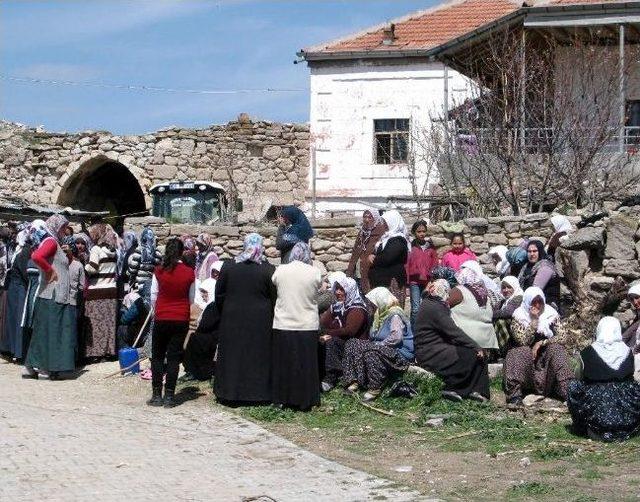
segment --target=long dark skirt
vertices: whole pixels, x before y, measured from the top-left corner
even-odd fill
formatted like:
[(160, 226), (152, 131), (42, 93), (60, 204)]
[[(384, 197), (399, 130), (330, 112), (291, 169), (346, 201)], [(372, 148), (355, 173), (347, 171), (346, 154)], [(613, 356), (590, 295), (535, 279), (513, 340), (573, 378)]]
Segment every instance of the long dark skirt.
[(192, 375), (196, 379), (202, 381), (210, 380), (213, 376), (215, 367), (214, 360), (215, 354), (217, 347), (217, 332), (195, 332), (190, 337), (185, 351), (183, 364), (186, 371)]
[(621, 441), (626, 440), (640, 429), (640, 384), (633, 381), (587, 384), (578, 380), (569, 382), (567, 404), (573, 420), (574, 429), (580, 434), (605, 441)]
[(344, 352), (347, 339), (337, 337), (333, 337), (322, 346), (325, 355), (322, 359), (324, 362), (324, 373), (323, 380), (333, 385), (336, 385), (342, 375)]
[(436, 372), (437, 376), (443, 379), (445, 385), (444, 390), (456, 392), (462, 397), (466, 397), (473, 392), (477, 392), (488, 398), (490, 397), (490, 388), (487, 362), (477, 358), (477, 351), (472, 349), (459, 346), (455, 348), (458, 355), (458, 360), (452, 365), (443, 370)]
[[(90, 358), (110, 357), (116, 355), (117, 305), (117, 298), (91, 299), (87, 298), (84, 307), (84, 315), (85, 317), (83, 343), (83, 357)], [(113, 287), (113, 294), (116, 295), (116, 289)]]
[(533, 393), (549, 397), (560, 397), (564, 402), (567, 398), (567, 385), (575, 376), (569, 364), (567, 351), (563, 346), (557, 343), (551, 343), (541, 349), (538, 358), (534, 361), (531, 347), (516, 347), (509, 350), (505, 358), (504, 369), (505, 392), (507, 400), (524, 397), (525, 393)]
[(272, 367), (272, 403), (302, 410), (308, 410), (315, 406), (320, 405), (320, 386), (318, 366), (318, 348), (319, 338), (318, 331), (287, 331), (273, 329)]
[(32, 334), (33, 318), (34, 306), (39, 283), (39, 274), (31, 274), (30, 272), (24, 307), (21, 320), (22, 340), (22, 356), (25, 361), (26, 359), (30, 344)]
[(351, 339), (346, 342), (343, 363), (343, 381), (347, 385), (357, 382), (360, 388), (370, 390), (381, 390), (389, 378), (398, 373), (405, 371), (409, 367), (409, 362), (401, 356), (399, 352), (391, 347), (375, 343), (369, 340)]
[(37, 298), (34, 305), (33, 324), (33, 331), (30, 345), (25, 364), (42, 371), (55, 372), (71, 371), (75, 369), (75, 359), (77, 338), (76, 327), (75, 309), (68, 305), (60, 304), (52, 300)]
[(4, 327), (6, 314), (6, 310), (7, 292), (1, 285), (0, 287), (0, 341), (4, 336)]
[(6, 309), (4, 321), (4, 331), (0, 348), (1, 351), (10, 353), (15, 359), (21, 359), (23, 355), (22, 330), (20, 328), (26, 295), (27, 290), (21, 282), (14, 280), (10, 282), (7, 292)]

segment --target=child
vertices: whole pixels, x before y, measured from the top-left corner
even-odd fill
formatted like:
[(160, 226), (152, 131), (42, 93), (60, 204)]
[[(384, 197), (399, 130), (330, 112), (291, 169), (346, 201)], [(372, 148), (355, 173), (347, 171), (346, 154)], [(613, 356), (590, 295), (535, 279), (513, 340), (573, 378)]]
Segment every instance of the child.
[(446, 252), (441, 259), (441, 265), (448, 267), (459, 273), (462, 264), (467, 261), (477, 261), (476, 255), (467, 247), (464, 234), (460, 233), (454, 233), (451, 239), (451, 250)]
[(427, 239), (427, 223), (423, 220), (419, 220), (413, 224), (411, 231), (414, 238), (411, 244), (411, 250), (407, 262), (406, 269), (410, 292), (411, 308), (411, 313), (410, 320), (413, 328), (416, 316), (420, 306), (422, 293), (430, 279), (431, 271), (438, 263), (437, 254), (430, 239)]

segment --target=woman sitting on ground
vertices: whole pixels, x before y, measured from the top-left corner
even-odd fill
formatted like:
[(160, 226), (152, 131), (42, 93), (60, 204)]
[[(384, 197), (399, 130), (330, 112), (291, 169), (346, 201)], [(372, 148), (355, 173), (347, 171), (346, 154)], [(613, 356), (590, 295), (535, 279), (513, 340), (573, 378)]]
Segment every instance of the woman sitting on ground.
[(345, 343), (352, 338), (368, 338), (369, 316), (366, 305), (360, 294), (355, 280), (346, 277), (337, 279), (333, 286), (332, 290), (336, 300), (327, 311), (321, 315), (320, 320), (321, 335), (320, 340), (324, 348), (324, 356), (325, 373), (321, 385), (324, 392), (331, 390), (338, 382), (342, 374), (342, 366)]
[(506, 353), (511, 335), (510, 328), (513, 312), (522, 305), (523, 293), (517, 278), (513, 276), (507, 276), (502, 279), (501, 286), (501, 291), (504, 299), (498, 307), (493, 313), (493, 320), (500, 351)]
[(621, 441), (626, 440), (640, 429), (640, 384), (634, 381), (634, 359), (631, 351), (622, 340), (620, 321), (613, 317), (604, 317), (599, 322), (596, 332), (596, 341), (581, 352), (583, 368), (582, 380), (575, 380), (569, 383), (567, 404), (572, 417), (575, 430), (580, 434), (587, 435), (593, 439), (607, 441)]
[(386, 288), (379, 287), (370, 291), (365, 297), (376, 307), (372, 326), (367, 340), (352, 338), (346, 342), (343, 363), (343, 379), (350, 392), (356, 392), (359, 388), (365, 390), (364, 401), (372, 401), (379, 396), (386, 382), (394, 375), (405, 371), (414, 359), (413, 334), (409, 320), (403, 310), (399, 305), (398, 299)]
[(531, 240), (527, 246), (527, 251), (528, 261), (521, 270), (518, 279), (523, 290), (534, 286), (539, 288), (544, 292), (547, 304), (552, 305), (557, 311), (560, 299), (560, 279), (555, 265), (550, 261), (541, 241), (537, 240)]
[(461, 264), (460, 271), (467, 269), (473, 271), (476, 277), (480, 278), (487, 291), (489, 302), (494, 311), (501, 304), (504, 299), (501, 292), (501, 289), (495, 281), (485, 274), (479, 262), (471, 260)]
[(498, 344), (492, 320), (493, 310), (489, 301), (489, 293), (481, 278), (471, 268), (463, 268), (456, 276), (459, 285), (451, 289), (448, 300), (451, 310), (451, 316), (456, 325), (460, 328), (483, 349), (498, 349)]
[(498, 275), (501, 279), (510, 274), (510, 264), (507, 258), (508, 249), (507, 246), (501, 245), (490, 248), (488, 255), (492, 260)]
[(522, 305), (514, 311), (511, 327), (512, 341), (514, 347), (508, 350), (504, 365), (504, 380), (505, 392), (508, 404), (520, 406), (526, 393), (530, 392), (547, 397), (559, 397), (564, 402), (567, 398), (567, 387), (570, 380), (574, 378), (574, 374), (569, 365), (567, 351), (563, 344), (567, 336), (566, 330), (560, 321), (560, 316), (552, 306), (545, 303), (545, 296), (541, 288), (531, 287), (524, 292)]
[(443, 397), (456, 401), (468, 398), (483, 402), (489, 398), (489, 378), (485, 354), (481, 347), (452, 321), (450, 308), (447, 302), (450, 291), (450, 284), (445, 279), (437, 279), (429, 284), (416, 320), (415, 349), (417, 364), (421, 367), (434, 373), (444, 381)]

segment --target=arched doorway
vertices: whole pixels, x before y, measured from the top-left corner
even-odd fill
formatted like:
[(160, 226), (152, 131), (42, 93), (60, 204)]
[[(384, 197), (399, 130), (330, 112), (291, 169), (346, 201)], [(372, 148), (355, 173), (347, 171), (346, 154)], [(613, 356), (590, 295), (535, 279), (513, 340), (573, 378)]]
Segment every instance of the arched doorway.
[(60, 192), (58, 199), (58, 204), (88, 211), (109, 211), (114, 218), (109, 221), (114, 227), (121, 227), (125, 216), (143, 212), (147, 210), (144, 194), (137, 180), (125, 165), (104, 157), (99, 157), (88, 161), (73, 173)]

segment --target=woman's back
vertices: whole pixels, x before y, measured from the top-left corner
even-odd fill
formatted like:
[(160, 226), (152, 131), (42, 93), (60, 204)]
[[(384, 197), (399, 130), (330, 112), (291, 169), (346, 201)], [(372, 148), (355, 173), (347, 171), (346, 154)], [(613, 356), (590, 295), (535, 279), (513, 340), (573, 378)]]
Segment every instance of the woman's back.
[(279, 266), (273, 275), (272, 279), (277, 289), (277, 296), (273, 327), (282, 330), (319, 330), (319, 320), (317, 304), (317, 293), (321, 285), (321, 274), (319, 270), (312, 266), (299, 261), (295, 261)]
[(223, 314), (231, 311), (240, 312), (255, 309), (262, 309), (266, 304), (270, 307), (273, 295), (271, 277), (274, 273), (275, 267), (268, 263), (258, 264), (251, 261), (237, 263), (231, 261), (224, 264), (221, 270), (216, 286), (216, 302), (223, 310)]
[(466, 286), (458, 286), (457, 289), (462, 293), (463, 301), (451, 309), (451, 316), (455, 323), (471, 338), (475, 341), (483, 348), (498, 348), (496, 336), (492, 321), (493, 312), (488, 301), (484, 306), (480, 306), (473, 294)]
[(188, 321), (190, 316), (190, 295), (195, 279), (194, 270), (182, 263), (178, 263), (174, 268), (166, 269), (162, 267), (157, 267), (154, 276), (158, 285), (158, 293), (155, 305), (155, 315), (158, 320), (165, 320)]

